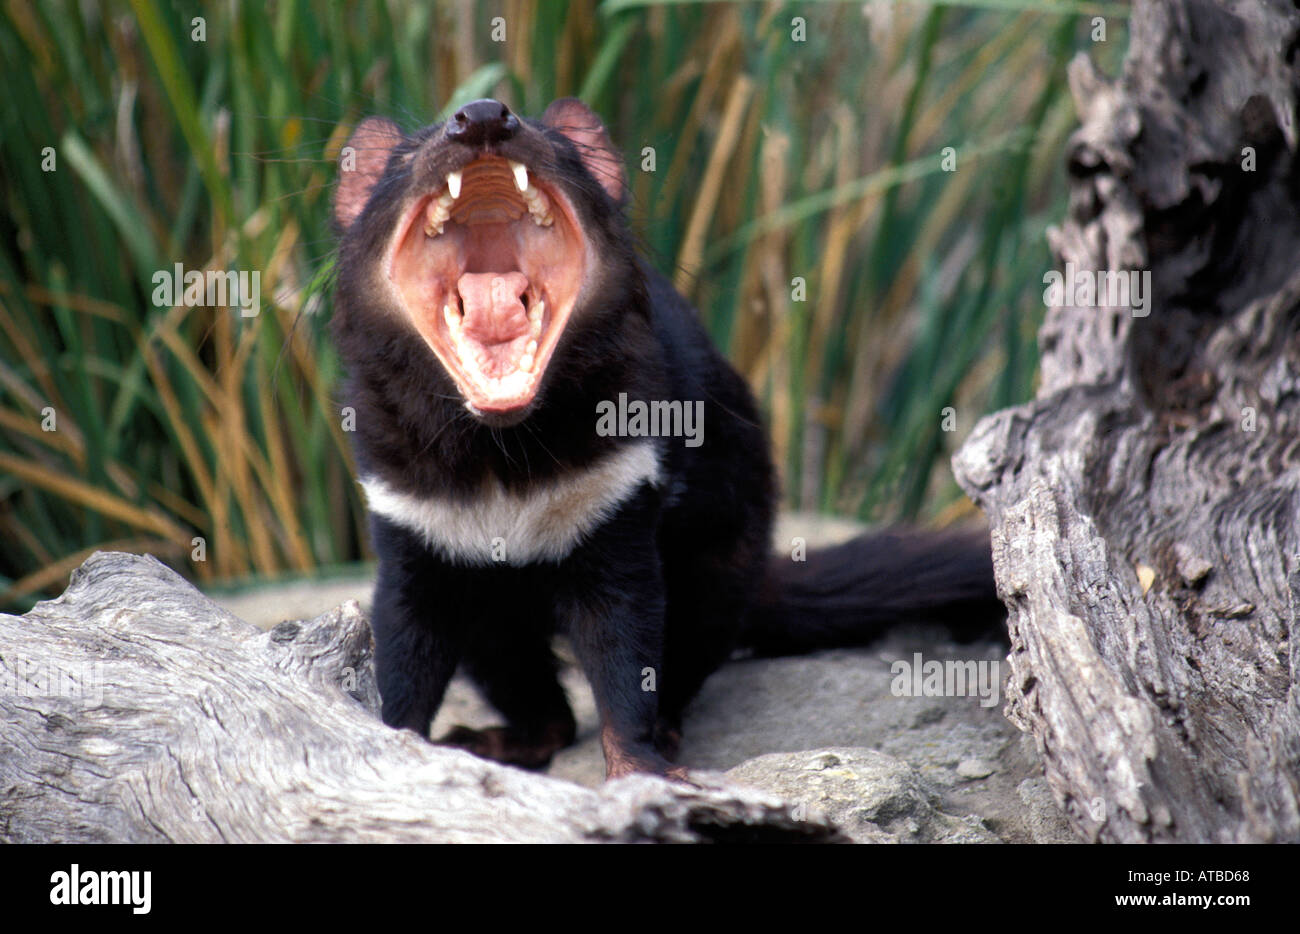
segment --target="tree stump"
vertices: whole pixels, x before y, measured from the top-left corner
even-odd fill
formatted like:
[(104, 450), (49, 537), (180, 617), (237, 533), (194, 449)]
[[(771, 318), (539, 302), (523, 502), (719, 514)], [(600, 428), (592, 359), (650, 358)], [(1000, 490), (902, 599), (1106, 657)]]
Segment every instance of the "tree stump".
[(1150, 272), (1149, 315), (1129, 305), (1055, 296), (1040, 334), (1043, 379), (1035, 401), (983, 419), (953, 460), (960, 483), (990, 518), (999, 591), (1009, 607), (1011, 643), (1007, 714), (1036, 739), (1053, 792), (1081, 834), (1102, 841), (1300, 841), (1300, 342), (1300, 186), (1295, 155), (1300, 9), (1279, 0), (1221, 3), (1204, 0), (1138, 1), (1133, 7), (1130, 51), (1118, 80), (1104, 80), (1081, 55), (1068, 76), (1082, 124), (1070, 142), (1070, 210), (1049, 243), (1065, 270)]

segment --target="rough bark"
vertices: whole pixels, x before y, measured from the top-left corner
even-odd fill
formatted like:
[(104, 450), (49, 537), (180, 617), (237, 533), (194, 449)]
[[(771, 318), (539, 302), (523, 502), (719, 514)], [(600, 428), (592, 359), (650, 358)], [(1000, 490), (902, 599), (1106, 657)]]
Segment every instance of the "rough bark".
[(702, 777), (697, 788), (648, 776), (631, 776), (595, 790), (488, 762), (387, 727), (377, 719), (369, 626), (353, 602), (309, 622), (284, 623), (266, 633), (229, 615), (153, 558), (100, 552), (75, 572), (67, 592), (20, 617), (0, 615), (0, 841), (9, 842), (333, 842), (827, 841), (845, 839), (819, 815), (796, 812), (771, 795)]
[(1295, 157), (1300, 11), (1281, 0), (1142, 2), (1133, 5), (1130, 49), (1120, 78), (1105, 81), (1084, 56), (1071, 64), (1070, 84), (1082, 124), (1070, 144), (1070, 211), (1049, 241), (1062, 269), (1151, 271), (1150, 315), (1135, 316), (1132, 307), (1050, 307), (1041, 333), (1042, 383), (1035, 402), (983, 419), (953, 462), (961, 484), (990, 517), (999, 590), (1009, 607), (1012, 640), (1007, 715), (1037, 740), (1052, 791), (1083, 835), (1105, 841), (1300, 841), (1300, 572), (1300, 178)]

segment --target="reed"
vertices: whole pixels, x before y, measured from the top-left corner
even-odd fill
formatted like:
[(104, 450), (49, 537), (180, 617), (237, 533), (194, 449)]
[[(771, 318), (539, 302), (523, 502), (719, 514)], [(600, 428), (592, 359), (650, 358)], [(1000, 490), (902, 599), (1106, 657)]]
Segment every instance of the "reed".
[[(790, 505), (875, 519), (950, 519), (964, 508), (947, 466), (950, 454), (981, 413), (1031, 396), (1048, 224), (1063, 212), (1063, 150), (1073, 119), (1064, 66), (1081, 49), (1113, 67), (1124, 51), (1123, 5), (995, 0), (954, 4), (586, 2), (370, 3), (16, 2), (0, 7), (0, 57), (8, 93), (0, 119), (0, 605), (20, 608), (66, 584), (66, 573), (97, 547), (152, 552), (206, 584), (308, 572), (365, 558), (364, 515), (333, 390), (340, 373), (325, 332), (332, 265), (329, 207), (335, 157), (352, 122), (382, 112), (413, 128), (473, 97), (494, 95), (533, 115), (557, 95), (580, 94), (605, 116), (628, 157), (634, 226), (650, 259), (678, 282), (762, 398)], [(260, 271), (260, 313), (154, 302), (153, 274), (179, 263), (187, 270)], [(1106, 17), (1107, 42), (1092, 41), (1093, 16)], [(957, 431), (943, 431), (944, 407), (954, 407)], [(493, 17), (504, 23), (505, 41), (493, 41)]]

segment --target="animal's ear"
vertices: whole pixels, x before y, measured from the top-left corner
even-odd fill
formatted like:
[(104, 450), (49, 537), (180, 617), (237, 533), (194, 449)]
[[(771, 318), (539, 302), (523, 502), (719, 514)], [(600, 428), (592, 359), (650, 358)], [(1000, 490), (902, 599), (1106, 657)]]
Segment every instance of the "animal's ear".
[(542, 116), (542, 122), (564, 134), (574, 145), (586, 168), (616, 203), (623, 203), (627, 187), (621, 155), (613, 146), (607, 131), (600, 119), (587, 105), (577, 98), (562, 98), (552, 103)]
[(339, 176), (334, 198), (334, 218), (340, 230), (347, 230), (366, 204), (374, 186), (382, 176), (392, 150), (404, 137), (398, 126), (391, 120), (381, 117), (369, 117), (362, 121), (354, 130), (340, 154), (339, 163)]

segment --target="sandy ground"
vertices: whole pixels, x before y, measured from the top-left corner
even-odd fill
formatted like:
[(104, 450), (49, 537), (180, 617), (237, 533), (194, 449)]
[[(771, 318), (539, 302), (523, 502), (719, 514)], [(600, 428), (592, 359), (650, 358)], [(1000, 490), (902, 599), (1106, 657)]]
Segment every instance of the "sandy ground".
[[(946, 812), (976, 815), (1005, 842), (1076, 842), (1052, 800), (1032, 746), (1001, 714), (1001, 703), (984, 707), (976, 697), (899, 697), (892, 690), (891, 664), (921, 651), (925, 659), (972, 659), (1002, 663), (1003, 649), (995, 640), (963, 646), (952, 642), (942, 630), (903, 626), (867, 649), (830, 651), (799, 658), (735, 661), (714, 674), (690, 709), (684, 731), (681, 761), (689, 767), (724, 771), (763, 754), (846, 747), (875, 749), (908, 762), (941, 794)], [(368, 608), (372, 579), (367, 576), (284, 583), (213, 598), (231, 612), (265, 629), (286, 619), (311, 618), (351, 598)], [(594, 700), (582, 674), (569, 663), (563, 679), (579, 722), (578, 743), (559, 754), (549, 770), (554, 776), (593, 787), (604, 779)], [(431, 731), (436, 738), (455, 725), (484, 726), (500, 721), (466, 680), (455, 679)], [(785, 515), (773, 537), (784, 548), (793, 536), (803, 536), (812, 544), (827, 544), (850, 537), (862, 528), (852, 521)]]

